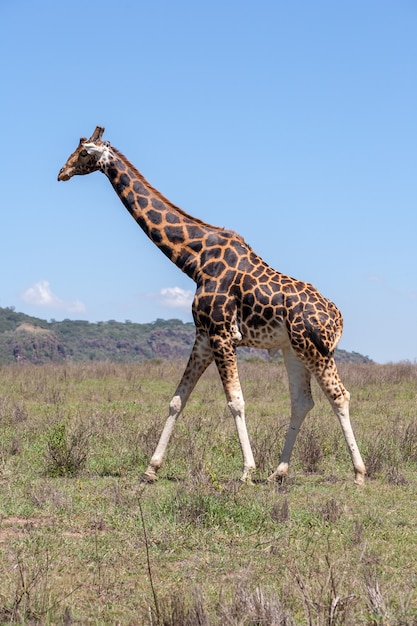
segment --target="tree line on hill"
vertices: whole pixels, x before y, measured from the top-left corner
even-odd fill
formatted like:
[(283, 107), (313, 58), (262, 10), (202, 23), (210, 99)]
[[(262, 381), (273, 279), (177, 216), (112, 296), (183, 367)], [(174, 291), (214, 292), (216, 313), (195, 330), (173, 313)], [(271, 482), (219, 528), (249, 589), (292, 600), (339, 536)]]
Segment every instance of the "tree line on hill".
[[(108, 360), (122, 362), (139, 362), (148, 359), (183, 359), (189, 357), (195, 336), (195, 328), (193, 323), (185, 323), (178, 319), (163, 320), (159, 319), (151, 323), (140, 324), (128, 321), (118, 322), (113, 320), (95, 323), (79, 320), (48, 321), (17, 312), (12, 307), (0, 308), (0, 364), (21, 363), (43, 364), (68, 361), (79, 362)], [(369, 358), (355, 352), (336, 350), (336, 360), (347, 362), (372, 362)], [(243, 359), (253, 358), (270, 359), (267, 351), (250, 348), (238, 348), (238, 358)]]

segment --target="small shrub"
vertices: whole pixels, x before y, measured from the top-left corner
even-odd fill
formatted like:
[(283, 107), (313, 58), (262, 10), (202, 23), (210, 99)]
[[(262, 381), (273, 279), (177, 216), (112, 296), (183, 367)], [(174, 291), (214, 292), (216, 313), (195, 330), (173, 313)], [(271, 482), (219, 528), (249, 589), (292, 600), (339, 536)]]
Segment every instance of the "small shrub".
[(400, 478), (399, 466), (402, 464), (402, 453), (399, 446), (399, 440), (398, 431), (394, 428), (391, 430), (387, 430), (376, 432), (368, 444), (365, 454), (366, 467), (368, 477), (373, 478), (379, 475), (385, 475), (389, 482), (396, 482), (395, 477)]
[(417, 462), (417, 421), (413, 420), (415, 421), (409, 423), (405, 429), (403, 436), (403, 439), (400, 445), (401, 445), (402, 455), (404, 460), (407, 461)]
[(270, 473), (275, 470), (278, 464), (278, 460), (283, 446), (285, 432), (288, 427), (287, 423), (275, 425), (268, 425), (267, 427), (263, 424), (256, 429), (251, 439), (252, 446), (257, 467), (258, 473)]
[(270, 626), (292, 626), (294, 621), (283, 607), (279, 598), (274, 592), (268, 594), (259, 587), (252, 592), (242, 585), (237, 590), (231, 603), (222, 605), (220, 610), (223, 624), (237, 625), (244, 624), (249, 624), (256, 625), (267, 624)]
[(187, 599), (184, 593), (178, 592), (172, 595), (167, 599), (158, 602), (158, 607), (159, 615), (156, 616), (156, 624), (163, 626), (209, 626), (208, 618), (205, 610), (201, 593), (198, 589), (193, 591), (191, 599), (187, 601)]
[(367, 603), (369, 608), (372, 624), (386, 624), (387, 612), (384, 599), (381, 592), (378, 581), (375, 577), (367, 574), (365, 576), (365, 586), (367, 598)]
[(64, 476), (73, 476), (83, 469), (86, 463), (89, 450), (89, 442), (90, 434), (84, 427), (79, 426), (69, 433), (67, 422), (65, 420), (61, 420), (52, 427), (48, 435), (47, 444), (47, 448), (45, 456), (46, 468), (46, 475), (53, 477)]
[(302, 427), (298, 436), (297, 445), (298, 455), (302, 464), (303, 470), (307, 473), (316, 473), (323, 456), (323, 442), (322, 437), (319, 436), (315, 427), (305, 423)]
[(339, 520), (343, 513), (343, 507), (339, 501), (334, 498), (329, 498), (320, 508), (319, 513), (324, 521), (330, 524), (334, 524)]
[(281, 504), (275, 503), (272, 508), (271, 513), (271, 518), (278, 523), (282, 523), (287, 522), (290, 518), (288, 499), (284, 498), (283, 502)]

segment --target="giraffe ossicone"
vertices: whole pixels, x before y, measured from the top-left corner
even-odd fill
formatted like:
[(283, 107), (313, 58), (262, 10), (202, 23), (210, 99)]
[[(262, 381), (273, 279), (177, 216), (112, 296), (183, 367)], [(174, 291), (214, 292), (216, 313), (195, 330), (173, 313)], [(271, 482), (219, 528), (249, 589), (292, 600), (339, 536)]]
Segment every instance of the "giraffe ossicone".
[(339, 376), (334, 359), (334, 351), (342, 333), (343, 323), (340, 311), (312, 285), (282, 274), (267, 265), (237, 233), (205, 222), (190, 215), (172, 203), (148, 182), (120, 151), (101, 139), (105, 128), (98, 126), (89, 140), (83, 137), (58, 174), (58, 180), (66, 181), (75, 176), (100, 171), (106, 175), (123, 204), (152, 242), (174, 263), (197, 283), (192, 309), (196, 330), (195, 340), (185, 371), (170, 403), (168, 416), (155, 451), (142, 478), (148, 482), (155, 482), (176, 422), (198, 380), (213, 360), (219, 372), (229, 407), (235, 422), (243, 457), (242, 481), (250, 483), (255, 464), (245, 420), (245, 405), (237, 369), (236, 346), (248, 346), (266, 349), (273, 353), (281, 349), (288, 375), (291, 404), (290, 423), (277, 469), (268, 477), (271, 482), (287, 474), (292, 451), (300, 428), (307, 414), (314, 406), (310, 384), (312, 374), (316, 378), (339, 420), (351, 458), (357, 485), (364, 482), (366, 470), (353, 431), (349, 415), (349, 395)]

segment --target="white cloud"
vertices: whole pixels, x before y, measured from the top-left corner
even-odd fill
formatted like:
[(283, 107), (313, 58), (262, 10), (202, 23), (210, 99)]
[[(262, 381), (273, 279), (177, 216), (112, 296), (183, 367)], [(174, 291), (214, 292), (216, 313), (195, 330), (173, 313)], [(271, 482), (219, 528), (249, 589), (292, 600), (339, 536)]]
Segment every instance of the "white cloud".
[(371, 282), (375, 282), (380, 284), (384, 284), (385, 282), (383, 278), (381, 276), (373, 274), (368, 274), (365, 276), (366, 280), (367, 280)]
[(190, 290), (185, 290), (181, 288), (176, 286), (177, 287), (170, 287), (162, 288), (158, 294), (158, 299), (161, 304), (168, 307), (177, 308), (190, 311), (194, 296), (194, 292)]
[(51, 290), (49, 282), (45, 280), (40, 280), (21, 294), (21, 299), (30, 304), (42, 307), (49, 307), (62, 310), (69, 312), (83, 312), (86, 310), (84, 304), (80, 301), (65, 301), (54, 294)]
[(383, 281), (381, 277), (376, 274), (367, 274), (366, 277), (366, 279), (373, 283), (382, 283)]
[(403, 290), (393, 286), (385, 280), (382, 276), (369, 274), (365, 277), (369, 282), (373, 282), (377, 284), (385, 291), (391, 294), (394, 294), (400, 297), (406, 297), (412, 299), (417, 299), (417, 292), (412, 289)]

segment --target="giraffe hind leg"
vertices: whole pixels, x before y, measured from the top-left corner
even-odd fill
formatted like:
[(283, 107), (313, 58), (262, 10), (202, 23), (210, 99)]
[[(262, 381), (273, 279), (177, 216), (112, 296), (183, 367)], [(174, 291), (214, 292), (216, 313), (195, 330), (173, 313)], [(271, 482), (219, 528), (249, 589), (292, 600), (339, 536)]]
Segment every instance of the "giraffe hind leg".
[(340, 423), (342, 430), (354, 468), (355, 476), (355, 484), (361, 485), (365, 482), (366, 469), (357, 444), (350, 420), (349, 409), (349, 405), (350, 395), (341, 382), (334, 359), (332, 358), (325, 369), (320, 375), (316, 375), (317, 380), (329, 401)]
[(291, 348), (283, 350), (284, 361), (288, 375), (291, 404), (291, 415), (290, 422), (285, 441), (277, 469), (268, 477), (267, 481), (271, 482), (281, 480), (287, 475), (291, 456), (295, 442), (301, 426), (308, 412), (313, 408), (314, 404), (311, 393), (311, 389), (310, 385), (311, 375), (307, 368), (296, 355)]
[(196, 384), (201, 376), (213, 359), (213, 355), (208, 342), (204, 335), (197, 335), (193, 348), (183, 375), (169, 406), (169, 414), (162, 432), (159, 441), (148, 466), (141, 479), (142, 482), (152, 483), (157, 480), (157, 472), (162, 465), (166, 450), (177, 419), (181, 412), (184, 408), (189, 397)]

